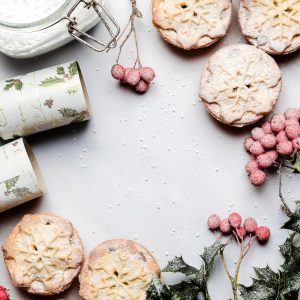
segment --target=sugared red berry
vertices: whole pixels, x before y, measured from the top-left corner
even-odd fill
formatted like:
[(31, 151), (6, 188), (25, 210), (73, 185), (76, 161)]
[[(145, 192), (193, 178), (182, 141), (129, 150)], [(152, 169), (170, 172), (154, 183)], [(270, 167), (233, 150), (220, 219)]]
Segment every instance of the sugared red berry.
[(257, 156), (264, 153), (265, 151), (262, 145), (259, 141), (254, 141), (250, 147), (250, 153), (256, 156)]
[(247, 233), (244, 227), (240, 227), (236, 229), (237, 234), (240, 240), (241, 239), (242, 240), (246, 234)]
[(280, 142), (288, 141), (288, 136), (287, 138), (286, 134), (284, 130), (282, 131), (280, 131), (277, 135), (276, 137), (277, 143), (282, 143)]
[(266, 156), (267, 155), (272, 159), (273, 163), (277, 161), (278, 157), (278, 154), (276, 150), (274, 150), (266, 152)]
[(244, 143), (244, 146), (247, 151), (250, 152), (250, 148), (254, 141), (250, 136), (248, 139), (247, 137)]
[(247, 173), (250, 174), (255, 171), (259, 168), (258, 164), (256, 160), (252, 160), (248, 162), (245, 168)]
[(272, 119), (271, 122), (271, 127), (273, 132), (277, 133), (285, 129), (285, 123), (286, 121), (284, 115), (280, 114), (275, 114)]
[(219, 216), (215, 214), (210, 215), (207, 222), (209, 229), (213, 230), (217, 230), (220, 226), (221, 220)]
[(155, 73), (153, 69), (149, 67), (144, 67), (140, 68), (140, 74), (142, 79), (148, 83), (150, 83), (155, 77)]
[(117, 80), (123, 80), (125, 76), (125, 69), (122, 65), (118, 64), (117, 64), (113, 65), (113, 66), (111, 70), (111, 73), (112, 77), (116, 79)]
[(300, 150), (300, 137), (293, 139), (292, 144), (294, 149), (299, 150)]
[(257, 162), (259, 167), (262, 168), (269, 168), (274, 162), (271, 156), (266, 153), (262, 154), (257, 157)]
[(266, 173), (264, 171), (257, 169), (259, 170), (257, 170), (252, 173), (251, 172), (250, 179), (251, 183), (255, 186), (259, 186), (263, 184), (265, 182), (266, 178)]
[(295, 124), (290, 124), (286, 127), (285, 132), (287, 136), (290, 140), (292, 140), (300, 136), (300, 126), (298, 122), (298, 124), (294, 123)]
[(227, 234), (231, 231), (231, 227), (230, 223), (228, 219), (225, 219), (221, 221), (220, 226), (220, 230), (222, 233)]
[(125, 72), (124, 82), (132, 86), (133, 86), (137, 85), (140, 81), (141, 77), (140, 74), (139, 69), (133, 68), (127, 68), (126, 67)]
[(149, 88), (149, 83), (148, 83), (141, 79), (137, 85), (135, 86), (135, 90), (140, 93), (145, 93)]
[(270, 235), (270, 229), (268, 227), (264, 226), (261, 226), (257, 228), (255, 232), (257, 239), (261, 242), (265, 242), (269, 239)]
[(259, 141), (264, 137), (265, 133), (262, 128), (258, 127), (257, 127), (253, 129), (251, 133), (251, 136), (253, 140), (258, 141)]
[(282, 142), (278, 144), (277, 145), (276, 149), (278, 153), (279, 154), (284, 156), (288, 156), (292, 154), (293, 152), (293, 147), (292, 142), (288, 141), (283, 141), (285, 142)]
[(299, 114), (297, 109), (293, 108), (289, 108), (284, 114), (286, 119), (297, 119), (298, 121), (299, 117)]
[(256, 220), (254, 218), (248, 217), (250, 218), (245, 219), (244, 223), (244, 227), (247, 233), (254, 233), (256, 230), (258, 225), (257, 224)]
[(241, 218), (240, 214), (239, 214), (235, 212), (234, 212), (230, 214), (228, 218), (229, 221), (231, 226), (234, 228), (236, 228), (240, 227), (242, 222), (242, 218)]
[(268, 120), (267, 122), (264, 122), (261, 127), (265, 134), (271, 134), (272, 132), (271, 124)]
[(275, 147), (277, 142), (276, 138), (274, 134), (266, 134), (266, 135), (262, 137), (261, 141), (260, 141), (263, 147), (267, 149), (271, 149)]

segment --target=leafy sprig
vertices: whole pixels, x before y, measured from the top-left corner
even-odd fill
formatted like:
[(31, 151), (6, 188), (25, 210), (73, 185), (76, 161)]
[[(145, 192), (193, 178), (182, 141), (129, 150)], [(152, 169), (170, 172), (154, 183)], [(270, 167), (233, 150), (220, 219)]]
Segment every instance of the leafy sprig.
[(3, 89), (4, 91), (8, 91), (14, 87), (16, 91), (21, 91), (24, 85), (22, 81), (19, 79), (10, 79), (5, 81), (5, 85)]

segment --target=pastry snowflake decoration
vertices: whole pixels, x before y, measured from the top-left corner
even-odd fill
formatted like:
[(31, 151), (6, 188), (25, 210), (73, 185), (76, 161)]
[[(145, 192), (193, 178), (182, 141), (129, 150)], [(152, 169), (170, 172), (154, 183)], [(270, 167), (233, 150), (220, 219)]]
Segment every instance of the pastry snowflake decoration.
[(287, 54), (300, 48), (300, 0), (242, 0), (240, 6), (239, 18), (243, 33), (251, 43), (272, 54)]
[(79, 272), (83, 261), (83, 251), (80, 239), (70, 222), (54, 215), (46, 214), (38, 214), (34, 215), (25, 215), (21, 221), (12, 231), (3, 247), (5, 261), (15, 286), (25, 288), (28, 292), (41, 295), (53, 295), (64, 291), (72, 282)]
[(228, 29), (231, 19), (231, 1), (205, 0), (187, 0), (183, 1), (177, 0), (153, 0), (153, 22), (160, 32), (163, 38), (174, 45), (187, 50), (205, 47), (210, 45), (224, 36)]
[(224, 48), (218, 51), (211, 57), (202, 74), (201, 82), (200, 97), (208, 111), (217, 119), (226, 124), (238, 127), (241, 127), (255, 122), (271, 111), (277, 100), (281, 87), (281, 73), (275, 61), (269, 56), (260, 50), (248, 45), (233, 45)]

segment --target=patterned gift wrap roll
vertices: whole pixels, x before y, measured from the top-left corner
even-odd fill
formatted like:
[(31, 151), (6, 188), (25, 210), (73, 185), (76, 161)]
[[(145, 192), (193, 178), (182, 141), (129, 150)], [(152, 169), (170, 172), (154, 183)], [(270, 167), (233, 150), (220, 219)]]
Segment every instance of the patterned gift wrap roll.
[(79, 66), (77, 62), (72, 62), (34, 72), (23, 76), (19, 76), (6, 80), (0, 82), (0, 137), (5, 140), (28, 135), (54, 128), (90, 119), (91, 111), (88, 97), (84, 82)]
[(46, 190), (42, 175), (37, 162), (30, 148), (24, 139), (22, 138), (0, 147), (0, 212), (2, 212), (18, 205), (43, 195)]

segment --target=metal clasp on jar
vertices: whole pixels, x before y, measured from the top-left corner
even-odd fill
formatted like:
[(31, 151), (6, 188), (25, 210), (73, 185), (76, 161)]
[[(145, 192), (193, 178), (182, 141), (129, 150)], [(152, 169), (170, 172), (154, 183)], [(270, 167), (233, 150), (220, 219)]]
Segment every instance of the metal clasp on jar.
[[(70, 10), (67, 15), (67, 16), (63, 18), (69, 21), (68, 30), (71, 36), (82, 43), (94, 50), (98, 52), (102, 52), (110, 49), (116, 47), (117, 43), (116, 39), (120, 32), (120, 28), (115, 20), (102, 3), (95, 0), (85, 1), (87, 0), (78, 0)], [(81, 3), (84, 3), (86, 9), (94, 9), (97, 14), (102, 22), (105, 26), (110, 36), (110, 40), (104, 41), (97, 39), (91, 35), (79, 29), (77, 22), (75, 17), (72, 17), (72, 14)]]

